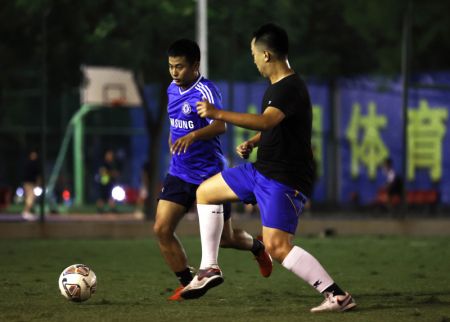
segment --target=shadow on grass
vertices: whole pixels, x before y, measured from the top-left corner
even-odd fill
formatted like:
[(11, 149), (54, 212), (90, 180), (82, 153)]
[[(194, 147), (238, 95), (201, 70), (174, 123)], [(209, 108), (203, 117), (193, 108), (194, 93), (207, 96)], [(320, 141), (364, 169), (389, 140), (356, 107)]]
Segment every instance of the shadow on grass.
[[(438, 296), (448, 296), (450, 292), (445, 290), (437, 292), (417, 292), (413, 293), (405, 292), (388, 292), (378, 293), (356, 294), (355, 298), (357, 302), (359, 301), (358, 311), (366, 311), (383, 310), (405, 308), (417, 308), (431, 306), (437, 306), (450, 307), (450, 301), (443, 300)], [(368, 304), (368, 301), (377, 303)]]

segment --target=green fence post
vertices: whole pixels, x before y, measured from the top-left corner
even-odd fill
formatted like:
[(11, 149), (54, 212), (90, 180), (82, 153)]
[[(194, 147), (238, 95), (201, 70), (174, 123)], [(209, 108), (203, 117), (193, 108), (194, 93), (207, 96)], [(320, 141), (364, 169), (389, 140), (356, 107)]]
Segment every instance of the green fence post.
[(86, 114), (93, 110), (100, 108), (100, 106), (93, 106), (85, 104), (81, 106), (79, 110), (73, 115), (66, 129), (65, 135), (58, 154), (56, 162), (51, 174), (48, 186), (49, 194), (50, 196), (53, 191), (67, 151), (71, 136), (73, 135), (74, 180), (74, 191), (75, 193), (74, 204), (79, 206), (84, 204), (84, 146), (84, 128), (83, 119)]
[[(74, 200), (74, 205), (77, 206), (84, 204), (84, 171), (83, 162), (84, 158), (83, 147), (84, 140), (83, 139), (84, 134), (83, 115), (85, 115), (82, 111), (79, 115), (74, 121), (74, 137), (73, 146), (74, 168), (74, 189), (75, 193)], [(82, 110), (86, 109), (83, 105)]]

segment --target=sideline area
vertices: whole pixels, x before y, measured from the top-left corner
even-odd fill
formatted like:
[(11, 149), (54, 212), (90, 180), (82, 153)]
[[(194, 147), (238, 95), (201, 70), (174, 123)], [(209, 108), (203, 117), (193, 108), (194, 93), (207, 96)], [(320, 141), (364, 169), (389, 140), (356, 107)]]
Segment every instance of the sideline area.
[[(82, 238), (146, 238), (153, 237), (153, 221), (145, 221), (131, 213), (123, 213), (121, 214), (81, 214), (59, 215), (48, 215), (44, 223), (37, 221), (25, 221), (18, 215), (12, 215), (0, 214), (0, 239), (55, 238), (61, 239)], [(407, 218), (403, 219), (387, 218), (370, 218), (359, 216), (347, 218), (336, 213), (336, 216), (319, 217), (308, 216), (301, 219), (297, 232), (297, 236), (333, 236), (337, 235), (352, 236), (360, 235), (413, 236), (450, 236), (450, 218), (446, 217), (434, 218)], [(244, 216), (234, 215), (232, 219), (235, 226), (246, 230), (253, 235), (259, 235), (261, 228), (261, 224), (258, 216)], [(199, 234), (197, 217), (195, 213), (188, 213), (178, 227), (177, 234), (182, 236)]]

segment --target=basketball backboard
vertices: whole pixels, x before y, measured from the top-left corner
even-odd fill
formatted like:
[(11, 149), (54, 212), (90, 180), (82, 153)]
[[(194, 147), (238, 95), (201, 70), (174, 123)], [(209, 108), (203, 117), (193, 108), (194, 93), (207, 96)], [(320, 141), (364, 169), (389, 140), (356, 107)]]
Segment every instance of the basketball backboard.
[(114, 107), (118, 106), (133, 107), (137, 107), (142, 105), (142, 101), (136, 84), (132, 72), (129, 70), (119, 68), (111, 67), (82, 66), (81, 69), (84, 76), (84, 80), (81, 89), (81, 103), (84, 104), (106, 106)]

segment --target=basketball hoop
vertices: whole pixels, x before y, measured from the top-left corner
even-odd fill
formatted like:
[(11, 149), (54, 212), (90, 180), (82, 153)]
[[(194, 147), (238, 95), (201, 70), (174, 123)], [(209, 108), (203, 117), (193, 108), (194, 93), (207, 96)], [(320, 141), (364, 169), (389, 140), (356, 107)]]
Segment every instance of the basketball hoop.
[(126, 104), (126, 100), (123, 98), (115, 98), (110, 100), (109, 106), (114, 107), (118, 107), (125, 106)]
[(82, 69), (85, 80), (83, 85), (81, 88), (81, 100), (83, 104), (113, 107), (137, 107), (142, 105), (142, 101), (138, 90), (134, 80), (133, 73), (129, 70), (111, 67), (105, 67), (83, 66)]

